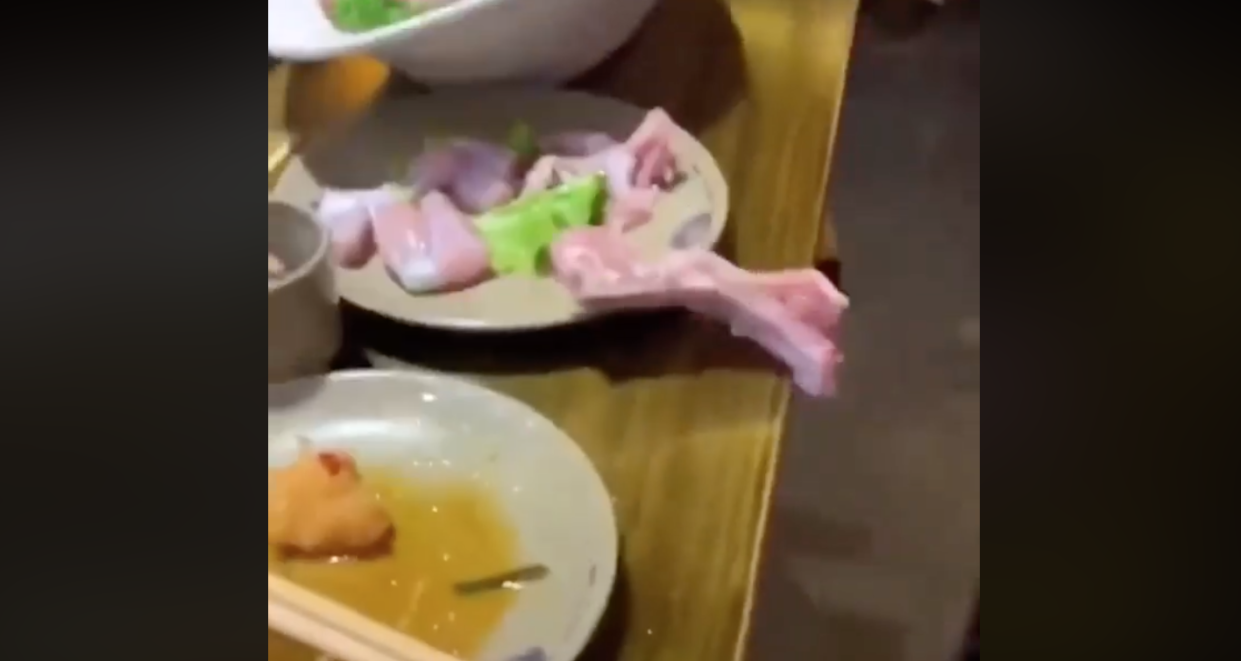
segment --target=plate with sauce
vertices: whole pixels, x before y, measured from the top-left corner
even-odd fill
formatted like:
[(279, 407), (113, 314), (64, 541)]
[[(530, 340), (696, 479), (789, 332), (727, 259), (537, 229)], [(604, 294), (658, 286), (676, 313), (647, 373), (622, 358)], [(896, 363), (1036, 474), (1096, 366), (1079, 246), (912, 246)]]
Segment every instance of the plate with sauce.
[[(549, 421), (521, 403), (462, 379), (415, 370), (342, 372), (269, 386), (269, 570), (456, 656), (477, 661), (572, 661), (585, 647), (607, 604), (617, 570), (618, 539), (611, 500), (601, 479), (577, 444)], [(270, 631), (268, 661), (327, 661), (330, 657)]]

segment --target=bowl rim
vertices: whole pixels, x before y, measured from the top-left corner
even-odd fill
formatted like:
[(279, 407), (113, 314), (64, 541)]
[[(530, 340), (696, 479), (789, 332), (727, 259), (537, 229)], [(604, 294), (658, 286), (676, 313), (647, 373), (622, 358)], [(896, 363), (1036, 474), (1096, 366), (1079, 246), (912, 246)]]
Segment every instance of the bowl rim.
[(275, 53), (269, 48), (269, 54), (286, 59), (323, 59), (353, 54), (373, 46), (382, 46), (412, 37), (422, 29), (455, 23), (475, 9), (508, 1), (504, 0), (457, 0), (431, 9), (399, 22), (376, 29), (357, 33), (345, 32), (338, 27), (324, 9), (320, 0), (296, 0), (313, 4), (339, 37), (336, 41), (313, 48), (283, 49)]
[[(324, 265), (327, 261), (330, 245), (330, 236), (324, 227), (313, 218), (311, 214), (293, 205), (268, 198), (268, 217), (269, 229), (272, 222), (294, 222), (309, 226), (314, 231), (317, 241), (310, 258), (282, 276), (268, 280), (269, 295), (273, 294), (305, 279)], [(275, 206), (291, 213), (283, 220), (273, 221), (272, 211)]]

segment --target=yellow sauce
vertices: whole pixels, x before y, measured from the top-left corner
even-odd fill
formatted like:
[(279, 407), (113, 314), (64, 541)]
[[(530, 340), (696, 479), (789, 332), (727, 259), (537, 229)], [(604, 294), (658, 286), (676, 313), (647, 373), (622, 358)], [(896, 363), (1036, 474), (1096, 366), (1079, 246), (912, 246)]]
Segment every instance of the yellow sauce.
[[(407, 478), (363, 468), (363, 484), (375, 491), (392, 518), (396, 532), (392, 555), (369, 561), (313, 562), (296, 560), (280, 561), (269, 547), (269, 564), (273, 570), (301, 585), (351, 607), (376, 620), (417, 637), (442, 650), (463, 658), (474, 658), (515, 600), (513, 592), (503, 590), (466, 597), (457, 596), (452, 587), (457, 583), (503, 573), (518, 567), (516, 536), (493, 495), (479, 484), (468, 481), (430, 485), (413, 485)], [(322, 654), (269, 630), (268, 661), (318, 661)]]

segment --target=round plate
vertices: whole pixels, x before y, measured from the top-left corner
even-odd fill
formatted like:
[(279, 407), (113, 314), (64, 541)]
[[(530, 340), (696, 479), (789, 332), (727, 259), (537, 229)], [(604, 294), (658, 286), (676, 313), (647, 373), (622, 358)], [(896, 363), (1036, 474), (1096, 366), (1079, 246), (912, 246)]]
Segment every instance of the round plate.
[(618, 541), (611, 500), (600, 477), (579, 447), (551, 422), (523, 404), (470, 382), (416, 370), (388, 371), (368, 370), (345, 372), (269, 386), (269, 467), (289, 464), (298, 452), (298, 438), (306, 439), (314, 447), (347, 449), (365, 464), (379, 462), (408, 471), (411, 478), (423, 481), (477, 474), (497, 495), (517, 533), (522, 563), (542, 563), (550, 569), (549, 576), (523, 590), (478, 661), (571, 661), (581, 652), (605, 609), (616, 574)]
[[(309, 210), (321, 196), (323, 187), (361, 188), (380, 185), (391, 178), (397, 167), (422, 150), (427, 139), (462, 135), (501, 142), (516, 121), (528, 123), (539, 135), (561, 131), (602, 131), (623, 139), (643, 120), (646, 110), (611, 99), (567, 91), (462, 90), (385, 100), (353, 125), (317, 141), (304, 156), (292, 160), (271, 192), (274, 198)], [(435, 327), (468, 330), (514, 330), (543, 328), (573, 323), (587, 316), (566, 290), (549, 277), (499, 277), (461, 292), (414, 296), (404, 291), (390, 279), (378, 258), (360, 270), (337, 272), (341, 296), (355, 305), (399, 321)], [(716, 162), (702, 144), (682, 130), (674, 137), (672, 146), (686, 175), (685, 180), (660, 198), (653, 221), (627, 235), (645, 259), (657, 258), (676, 242), (711, 248), (722, 234), (728, 211), (728, 188)]]

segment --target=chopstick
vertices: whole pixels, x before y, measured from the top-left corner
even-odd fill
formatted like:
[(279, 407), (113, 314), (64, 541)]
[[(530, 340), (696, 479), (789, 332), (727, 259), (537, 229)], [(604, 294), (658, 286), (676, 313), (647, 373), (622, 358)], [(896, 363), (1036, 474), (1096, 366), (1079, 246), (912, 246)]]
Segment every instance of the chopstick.
[(344, 661), (463, 661), (421, 641), (384, 626), (340, 604), (313, 593), (269, 572), (269, 627), (292, 638), (321, 650)]

